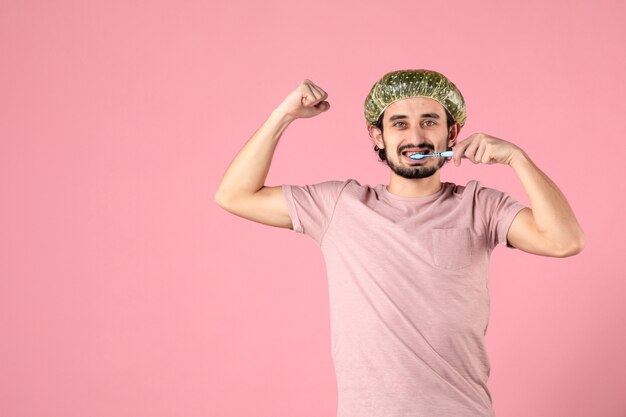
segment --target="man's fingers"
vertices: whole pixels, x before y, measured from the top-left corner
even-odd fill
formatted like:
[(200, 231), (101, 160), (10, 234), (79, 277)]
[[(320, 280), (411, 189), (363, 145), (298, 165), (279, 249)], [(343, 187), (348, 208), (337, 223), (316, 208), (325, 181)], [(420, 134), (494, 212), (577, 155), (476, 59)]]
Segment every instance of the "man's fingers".
[[(316, 107), (321, 109), (320, 104), (328, 97), (327, 93), (313, 83), (312, 82), (307, 84), (315, 98), (315, 101), (312, 102), (312, 105)], [(327, 110), (330, 107), (328, 103), (324, 106), (325, 109), (321, 111), (323, 111)]]
[(286, 113), (291, 115), (295, 118), (307, 118), (315, 116), (330, 109), (330, 105), (326, 100), (328, 96), (327, 93), (316, 85), (310, 79), (303, 79), (300, 83), (281, 104)]
[(330, 106), (329, 102), (325, 101), (323, 101), (321, 102), (314, 107), (318, 108), (318, 109), (323, 112), (327, 111), (330, 107)]
[(311, 86), (309, 85), (310, 94), (307, 94), (302, 104), (306, 107), (312, 107), (318, 110), (320, 113), (329, 110), (330, 106), (329, 102), (324, 100), (327, 96), (325, 93), (323, 94), (320, 93)]
[(461, 145), (459, 141), (452, 149), (453, 151), (453, 155), (451, 159), (454, 165), (456, 166), (460, 165), (459, 164), (460, 157), (462, 153)]
[(319, 98), (314, 91), (314, 90), (310, 84), (311, 83), (305, 83), (306, 88), (305, 89), (304, 93), (303, 104), (306, 106), (312, 106), (316, 105)]
[(311, 83), (311, 87), (316, 91), (321, 100), (325, 100), (328, 96), (328, 95), (326, 92), (316, 85)]
[(474, 133), (464, 140), (455, 145), (453, 159), (455, 166), (461, 165), (461, 158), (464, 156), (475, 164), (488, 164), (503, 163), (510, 164), (510, 160), (512, 152), (516, 152), (517, 147), (509, 142), (480, 133)]
[(471, 141), (467, 139), (457, 144), (454, 150), (453, 159), (455, 166), (460, 166), (463, 155), (468, 156), (466, 150), (466, 149)]
[(485, 142), (481, 142), (477, 150), (475, 155), (477, 163), (484, 163), (488, 162), (485, 159), (486, 146)]
[(478, 147), (478, 143), (471, 143), (470, 145), (466, 147), (464, 154), (464, 155), (474, 163), (476, 164), (477, 162), (476, 155)]

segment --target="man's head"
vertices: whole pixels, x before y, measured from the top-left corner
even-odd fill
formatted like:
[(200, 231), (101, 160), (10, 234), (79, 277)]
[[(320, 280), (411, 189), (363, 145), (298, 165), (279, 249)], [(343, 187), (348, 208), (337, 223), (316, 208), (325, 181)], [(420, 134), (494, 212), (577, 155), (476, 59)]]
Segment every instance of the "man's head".
[(389, 167), (397, 174), (406, 178), (424, 178), (432, 175), (447, 162), (447, 158), (435, 157), (412, 160), (406, 155), (414, 152), (427, 153), (440, 152), (451, 149), (456, 142), (458, 134), (466, 119), (464, 99), (454, 84), (437, 72), (425, 70), (394, 71), (385, 75), (373, 86), (365, 102), (365, 115), (370, 136), (375, 143), (374, 150), (378, 152), (381, 161), (386, 161)]

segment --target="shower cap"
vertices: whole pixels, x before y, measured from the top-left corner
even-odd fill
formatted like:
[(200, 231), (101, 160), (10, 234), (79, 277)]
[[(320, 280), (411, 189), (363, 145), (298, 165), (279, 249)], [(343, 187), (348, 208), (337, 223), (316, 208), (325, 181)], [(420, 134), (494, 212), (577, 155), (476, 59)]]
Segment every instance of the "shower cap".
[(454, 120), (463, 126), (466, 120), (466, 111), (464, 99), (457, 87), (443, 75), (435, 71), (419, 69), (417, 70), (401, 70), (388, 73), (375, 83), (365, 101), (365, 116), (368, 126), (375, 124), (386, 108), (395, 101), (413, 97), (424, 97), (433, 99), (440, 103), (452, 116)]

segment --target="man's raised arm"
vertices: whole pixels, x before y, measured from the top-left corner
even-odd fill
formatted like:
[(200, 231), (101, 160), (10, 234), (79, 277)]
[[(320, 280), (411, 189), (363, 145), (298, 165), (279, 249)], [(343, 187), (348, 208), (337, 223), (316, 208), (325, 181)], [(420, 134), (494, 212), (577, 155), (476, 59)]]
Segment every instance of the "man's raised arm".
[(303, 80), (285, 99), (253, 135), (235, 157), (226, 171), (215, 195), (215, 200), (219, 206), (233, 214), (257, 222), (278, 227), (293, 228), (282, 190), (282, 186), (268, 187), (264, 185), (277, 144), (283, 132), (292, 121), (299, 118), (308, 118), (316, 116), (329, 109), (330, 105), (326, 100), (328, 94), (309, 80)]
[(489, 164), (500, 163), (510, 165), (518, 176), (530, 199), (532, 208), (523, 208), (514, 218), (507, 233), (507, 241), (513, 246), (526, 252), (550, 257), (565, 257), (579, 254), (586, 245), (585, 235), (565, 197), (554, 182), (535, 165), (527, 154), (518, 146), (504, 140), (480, 133), (476, 133), (456, 145), (453, 158), (455, 166), (460, 166), (462, 154), (472, 162)]

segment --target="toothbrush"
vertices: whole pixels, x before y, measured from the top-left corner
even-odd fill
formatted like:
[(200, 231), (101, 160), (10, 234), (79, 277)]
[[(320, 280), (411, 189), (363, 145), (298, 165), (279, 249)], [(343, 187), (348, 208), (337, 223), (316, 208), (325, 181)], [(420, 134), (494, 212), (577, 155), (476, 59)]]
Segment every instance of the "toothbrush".
[(444, 151), (444, 152), (428, 154), (414, 153), (409, 155), (410, 158), (415, 159), (421, 159), (427, 157), (452, 157), (453, 155), (453, 151)]

